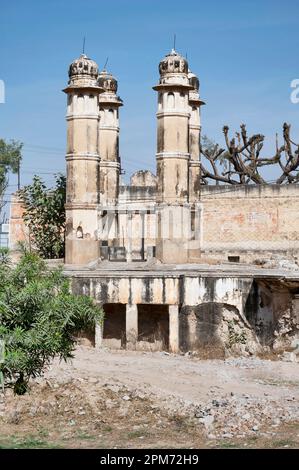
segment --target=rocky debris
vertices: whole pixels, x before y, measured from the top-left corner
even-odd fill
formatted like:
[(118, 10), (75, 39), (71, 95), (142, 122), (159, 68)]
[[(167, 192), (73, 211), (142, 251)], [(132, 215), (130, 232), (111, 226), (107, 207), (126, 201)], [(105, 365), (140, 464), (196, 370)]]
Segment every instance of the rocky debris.
[(204, 423), (205, 428), (209, 429), (212, 425), (214, 421), (214, 416), (212, 415), (209, 415), (205, 416), (201, 418), (199, 418), (199, 423), (200, 421), (203, 425)]
[(284, 352), (281, 356), (281, 360), (287, 362), (299, 362), (299, 357), (298, 353), (292, 352)]
[(130, 401), (131, 399), (128, 395), (124, 395), (122, 398), (122, 400), (126, 401)]
[(257, 357), (243, 358), (245, 357), (238, 357), (236, 358), (227, 358), (225, 361), (225, 365), (232, 366), (242, 369), (253, 369), (253, 370), (262, 365), (265, 361)]
[(225, 348), (225, 356), (235, 355), (248, 357), (262, 351), (262, 348), (256, 335), (250, 324), (248, 323), (247, 319), (240, 314), (237, 309), (223, 308), (222, 317), (222, 321), (219, 329), (218, 330), (219, 336)]
[(278, 351), (293, 349), (299, 349), (298, 345), (299, 339), (299, 325), (294, 315), (290, 309), (289, 309), (277, 320), (273, 334), (275, 338), (272, 345), (274, 351)]
[(215, 400), (212, 400), (212, 404), (213, 406), (218, 408), (219, 407), (228, 406), (229, 403), (228, 400), (224, 399), (220, 400), (213, 399)]
[[(256, 357), (244, 358), (231, 358), (218, 362), (208, 361), (199, 363), (205, 368), (198, 369), (199, 380), (195, 388), (184, 374), (190, 368), (189, 374), (194, 374), (196, 363), (177, 355), (176, 364), (182, 364), (182, 369), (175, 368), (180, 380), (176, 392), (163, 394), (157, 385), (153, 386), (150, 382), (133, 381), (133, 376), (125, 383), (128, 374), (103, 378), (100, 373), (98, 379), (94, 371), (89, 375), (84, 369), (72, 376), (68, 368), (64, 371), (52, 369), (50, 374), (45, 378), (32, 381), (32, 392), (21, 397), (15, 397), (10, 389), (5, 391), (5, 398), (0, 396), (0, 426), (2, 420), (15, 426), (44, 418), (59, 420), (65, 423), (67, 429), (76, 428), (84, 423), (93, 423), (94, 429), (101, 429), (103, 425), (109, 425), (113, 416), (125, 423), (130, 419), (140, 417), (140, 421), (133, 424), (137, 426), (146, 424), (146, 419), (150, 419), (153, 427), (167, 427), (165, 416), (180, 420), (185, 423), (191, 421), (209, 439), (228, 439), (275, 433), (286, 423), (299, 421), (298, 392), (296, 386), (299, 382), (299, 370), (297, 377), (294, 372), (297, 365), (262, 360)], [(280, 381), (280, 370), (293, 371), (289, 383)], [(216, 364), (217, 368), (214, 380), (211, 379), (210, 364)], [(183, 394), (180, 387), (185, 381), (188, 393)], [(245, 376), (251, 378), (250, 388), (243, 381)], [(294, 342), (292, 354), (296, 354), (298, 343)], [(205, 393), (198, 393), (197, 388), (205, 387)], [(196, 393), (189, 395), (193, 388)], [(168, 364), (172, 359), (165, 358)], [(227, 381), (233, 377), (235, 382)], [(205, 384), (210, 380), (210, 386)]]
[(263, 268), (268, 269), (284, 269), (292, 271), (298, 271), (299, 269), (298, 260), (294, 259), (294, 261), (291, 261), (287, 259), (270, 259), (266, 261), (255, 260), (254, 264), (262, 265)]
[(296, 262), (292, 262), (288, 260), (279, 260), (278, 263), (277, 262), (279, 268), (285, 269), (293, 271), (298, 271), (299, 269), (299, 267), (297, 263)]
[[(216, 437), (229, 438), (259, 433), (262, 428), (274, 428), (284, 423), (299, 420), (299, 411), (293, 397), (286, 397), (285, 403), (280, 406), (274, 402), (269, 403), (269, 400), (265, 397), (255, 397), (244, 394), (238, 397), (234, 396), (223, 397), (195, 407), (193, 409), (194, 417), (197, 423), (201, 423), (208, 432), (208, 437), (212, 435)], [(183, 412), (188, 412), (188, 406)], [(285, 405), (288, 401), (291, 405)]]
[(11, 410), (13, 411), (8, 412), (7, 421), (10, 424), (19, 424), (21, 418), (21, 414), (20, 412), (16, 410)]

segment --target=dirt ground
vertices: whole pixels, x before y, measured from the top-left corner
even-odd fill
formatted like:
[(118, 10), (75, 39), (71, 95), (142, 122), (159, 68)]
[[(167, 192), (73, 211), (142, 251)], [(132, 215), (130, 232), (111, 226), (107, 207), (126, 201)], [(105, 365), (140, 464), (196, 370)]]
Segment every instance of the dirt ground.
[(0, 447), (5, 448), (222, 448), (299, 448), (299, 364), (254, 358), (235, 358), (223, 360), (201, 360), (191, 355), (174, 355), (163, 352), (97, 351), (92, 348), (80, 346), (76, 351), (74, 360), (67, 364), (56, 361), (47, 371), (44, 377), (32, 381), (30, 393), (22, 397), (15, 397), (9, 389), (0, 398)]

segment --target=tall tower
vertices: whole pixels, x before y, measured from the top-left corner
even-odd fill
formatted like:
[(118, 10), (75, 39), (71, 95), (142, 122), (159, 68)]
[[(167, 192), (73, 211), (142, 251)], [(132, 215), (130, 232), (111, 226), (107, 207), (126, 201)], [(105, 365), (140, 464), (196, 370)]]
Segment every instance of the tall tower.
[(173, 49), (159, 64), (160, 81), (154, 88), (158, 93), (157, 132), (157, 172), (158, 184), (157, 193), (158, 215), (158, 228), (156, 252), (157, 258), (166, 263), (179, 263), (188, 261), (188, 248), (186, 242), (189, 236), (190, 223), (189, 196), (189, 163), (190, 159), (189, 146), (189, 119), (190, 115), (189, 104), (189, 92), (193, 87), (189, 84), (187, 60)]
[(116, 209), (119, 193), (120, 164), (119, 147), (119, 108), (124, 104), (117, 94), (118, 84), (116, 79), (104, 69), (99, 75), (98, 80), (98, 85), (106, 91), (99, 96), (99, 114), (100, 112), (99, 133), (100, 170), (99, 191), (99, 199), (100, 204), (99, 221), (101, 244), (104, 246), (112, 246), (117, 243), (118, 237), (118, 213)]
[(119, 107), (124, 104), (117, 94), (118, 84), (116, 79), (104, 69), (99, 75), (98, 80), (98, 86), (104, 89), (104, 93), (100, 95), (99, 99), (100, 115), (99, 129), (100, 135), (99, 147), (100, 159), (100, 179), (99, 183), (100, 199), (100, 204), (103, 206), (117, 204), (119, 189), (120, 162), (119, 149)]
[(201, 177), (200, 162), (200, 142), (201, 124), (200, 107), (206, 103), (200, 100), (199, 91), (199, 81), (196, 75), (189, 71), (188, 75), (189, 83), (193, 88), (189, 91), (189, 110), (190, 114), (189, 127), (189, 145), (190, 155), (189, 178), (189, 199), (191, 203), (195, 203), (199, 202), (200, 196), (200, 181)]
[(83, 54), (69, 66), (69, 80), (67, 88), (63, 90), (67, 95), (67, 152), (66, 156), (67, 166), (66, 224), (66, 251), (65, 260), (66, 264), (73, 264), (82, 265), (98, 259), (99, 252), (97, 215), (98, 203), (99, 155), (99, 113), (98, 109), (99, 99), (99, 94), (104, 91), (97, 83), (98, 75), (98, 65), (92, 60)]

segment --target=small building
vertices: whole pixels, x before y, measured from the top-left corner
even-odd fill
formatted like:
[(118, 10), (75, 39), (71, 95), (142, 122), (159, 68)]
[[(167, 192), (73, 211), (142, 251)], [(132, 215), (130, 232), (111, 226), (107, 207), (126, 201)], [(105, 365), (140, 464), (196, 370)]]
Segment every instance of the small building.
[(8, 248), (9, 244), (9, 224), (7, 223), (4, 223), (0, 224), (0, 247), (3, 248)]
[[(96, 330), (96, 344), (129, 349), (168, 349), (175, 352), (182, 350), (223, 351), (231, 349), (238, 353), (253, 353), (264, 345), (281, 347), (298, 334), (299, 256), (299, 185), (270, 185), (202, 186), (201, 181), (201, 161), (200, 150), (202, 102), (199, 79), (190, 70), (186, 58), (173, 50), (159, 62), (159, 81), (153, 88), (157, 94), (157, 135), (156, 174), (146, 171), (138, 171), (131, 176), (130, 185), (121, 184), (120, 177), (122, 166), (119, 147), (120, 112), (124, 103), (118, 94), (118, 81), (107, 69), (99, 72), (97, 64), (84, 54), (70, 64), (68, 86), (63, 90), (67, 96), (67, 146), (66, 157), (67, 173), (65, 274), (71, 277), (74, 292), (92, 296), (105, 310), (104, 327)], [(15, 234), (21, 233), (21, 215), (14, 207), (12, 220)], [(292, 325), (285, 335), (284, 324)]]

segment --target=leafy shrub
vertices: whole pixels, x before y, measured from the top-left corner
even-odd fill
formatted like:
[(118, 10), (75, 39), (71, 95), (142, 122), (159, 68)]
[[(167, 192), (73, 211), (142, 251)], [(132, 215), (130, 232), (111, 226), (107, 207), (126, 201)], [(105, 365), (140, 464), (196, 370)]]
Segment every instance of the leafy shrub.
[(26, 186), (18, 193), (23, 203), (24, 209), (24, 221), (29, 230), (30, 246), (43, 258), (55, 259), (64, 257), (65, 243), (64, 239), (65, 225), (65, 209), (66, 187), (66, 177), (60, 174), (55, 176), (56, 182), (54, 188), (48, 189), (40, 177), (34, 176), (32, 184)]
[(8, 263), (0, 260), (0, 339), (5, 346), (4, 358), (0, 362), (0, 372), (4, 377), (5, 386), (12, 386), (16, 394), (23, 394), (27, 391), (29, 378), (41, 375), (48, 364), (57, 356), (61, 359), (66, 360), (72, 357), (75, 344), (75, 333), (82, 329), (94, 327), (95, 323), (101, 323), (103, 319), (103, 311), (99, 306), (95, 305), (92, 299), (86, 296), (75, 296), (70, 291), (70, 280), (64, 276), (60, 267), (50, 271), (44, 262), (38, 255), (31, 253), (25, 253), (15, 267)]

